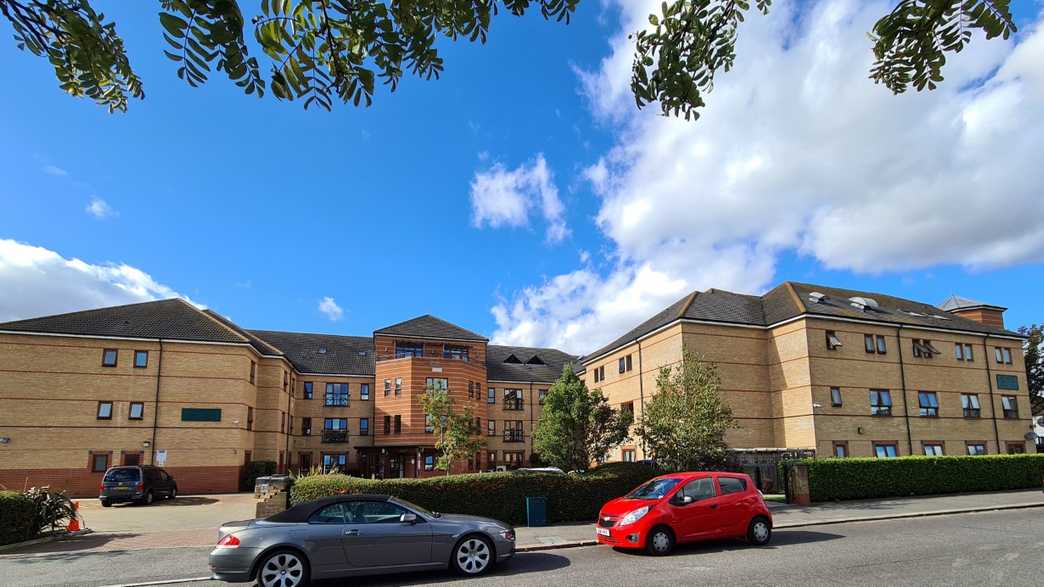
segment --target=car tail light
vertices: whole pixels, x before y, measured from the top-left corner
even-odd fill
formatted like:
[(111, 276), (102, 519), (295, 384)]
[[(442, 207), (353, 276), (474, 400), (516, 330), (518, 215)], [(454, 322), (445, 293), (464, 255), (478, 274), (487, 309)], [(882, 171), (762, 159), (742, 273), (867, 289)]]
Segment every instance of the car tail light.
[(144, 486), (143, 482), (139, 482), (136, 486), (137, 491), (143, 491), (144, 487)]
[(99, 486), (99, 492), (103, 492), (105, 488), (105, 484), (103, 483), (102, 482)]
[(514, 530), (505, 530), (500, 533), (501, 537), (508, 541), (514, 542), (516, 539), (516, 535)]
[(228, 534), (221, 538), (217, 543), (217, 547), (222, 548), (237, 548), (240, 544), (240, 540), (233, 534)]

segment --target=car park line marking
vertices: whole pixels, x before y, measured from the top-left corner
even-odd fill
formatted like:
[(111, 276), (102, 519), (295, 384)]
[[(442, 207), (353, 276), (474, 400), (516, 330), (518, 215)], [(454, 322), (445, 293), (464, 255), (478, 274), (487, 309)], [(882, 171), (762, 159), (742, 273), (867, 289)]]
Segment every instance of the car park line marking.
[(197, 577), (154, 581), (116, 584), (102, 586), (105, 587), (141, 587), (161, 585), (167, 585), (180, 583), (199, 582), (212, 580), (212, 576), (208, 576), (204, 577)]

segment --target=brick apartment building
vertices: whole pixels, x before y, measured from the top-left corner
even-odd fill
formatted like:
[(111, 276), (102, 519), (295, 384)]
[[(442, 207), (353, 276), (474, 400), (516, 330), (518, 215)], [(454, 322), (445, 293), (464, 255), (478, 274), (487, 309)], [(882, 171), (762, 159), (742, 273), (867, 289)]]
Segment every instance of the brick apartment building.
[[(589, 386), (603, 389), (612, 404), (640, 412), (654, 391), (658, 368), (678, 363), (684, 350), (695, 350), (719, 366), (725, 398), (740, 424), (727, 438), (734, 448), (804, 448), (826, 455), (877, 456), (1033, 451), (1025, 437), (1032, 427), (1020, 336), (1003, 328), (1003, 308), (953, 297), (940, 308), (894, 297), (787, 282), (760, 297), (713, 290), (688, 295), (607, 346), (581, 358), (553, 349), (492, 345), (480, 335), (428, 315), (377, 330), (367, 337), (247, 330), (216, 313), (176, 299), (91, 310), (0, 324), (0, 485), (50, 484), (83, 496), (94, 493), (106, 466), (156, 462), (173, 473), (183, 493), (235, 491), (245, 462), (271, 459), (282, 471), (319, 466), (384, 477), (434, 476), (434, 442), (418, 399), (428, 387), (447, 389), (457, 406), (470, 405), (486, 447), (458, 471), (528, 464), (543, 393), (572, 361)], [(621, 460), (645, 458), (641, 445), (632, 441), (612, 455)]]
[[(847, 456), (955, 455), (1033, 452), (1031, 409), (1020, 335), (1004, 329), (1003, 308), (953, 296), (939, 307), (885, 295), (787, 281), (761, 296), (743, 295), (715, 289), (691, 293), (611, 343), (581, 358), (584, 378), (589, 387), (600, 387), (613, 405), (622, 405), (638, 414), (654, 392), (659, 367), (679, 363), (684, 351), (695, 351), (718, 366), (722, 382), (721, 396), (731, 407), (740, 427), (728, 432), (727, 441), (734, 448), (812, 448), (820, 455)], [(646, 456), (638, 440), (620, 447), (612, 457), (622, 460), (640, 459)]]

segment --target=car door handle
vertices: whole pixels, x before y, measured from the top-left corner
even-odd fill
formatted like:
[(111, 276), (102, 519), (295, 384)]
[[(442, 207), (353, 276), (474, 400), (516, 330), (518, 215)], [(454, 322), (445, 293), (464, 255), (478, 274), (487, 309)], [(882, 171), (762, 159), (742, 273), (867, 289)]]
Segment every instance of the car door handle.
[(711, 509), (717, 509), (719, 504), (710, 504), (709, 507)]
[(346, 536), (358, 536), (359, 534), (359, 530), (357, 529), (346, 529), (348, 530), (344, 530), (343, 535)]

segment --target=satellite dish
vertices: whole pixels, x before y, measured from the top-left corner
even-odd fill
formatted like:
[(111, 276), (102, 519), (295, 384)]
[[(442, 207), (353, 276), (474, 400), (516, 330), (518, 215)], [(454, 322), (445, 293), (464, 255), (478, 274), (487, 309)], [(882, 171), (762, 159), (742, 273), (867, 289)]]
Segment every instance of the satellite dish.
[(1024, 436), (1025, 440), (1029, 441), (1030, 442), (1036, 442), (1038, 438), (1038, 436), (1035, 432), (1031, 431), (1027, 432)]

